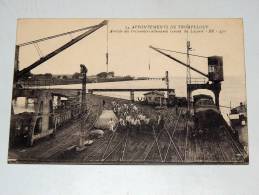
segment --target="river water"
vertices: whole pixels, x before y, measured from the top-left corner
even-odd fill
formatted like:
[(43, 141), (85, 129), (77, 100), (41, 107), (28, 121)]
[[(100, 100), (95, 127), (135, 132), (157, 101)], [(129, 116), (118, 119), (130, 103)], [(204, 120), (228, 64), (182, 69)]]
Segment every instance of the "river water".
[[(231, 105), (233, 107), (238, 106), (242, 102), (246, 102), (246, 92), (245, 81), (240, 79), (239, 77), (235, 77), (231, 76), (232, 77), (225, 77), (225, 79), (222, 83), (222, 89), (220, 95), (220, 105), (228, 107)], [(123, 88), (127, 89), (128, 88), (134, 89), (143, 88), (149, 89), (150, 88), (166, 88), (165, 81), (159, 80), (136, 80), (132, 81), (115, 82), (95, 83), (87, 83), (87, 89), (106, 88), (112, 88), (116, 89)], [(186, 86), (185, 77), (175, 77), (170, 78), (169, 87), (175, 89), (176, 96), (186, 96)], [(130, 95), (129, 92), (96, 92), (96, 94), (115, 97), (126, 99), (130, 99)], [(81, 84), (73, 84), (69, 85), (63, 85), (49, 86), (46, 88), (51, 88), (74, 89), (81, 89)], [(211, 95), (214, 99), (213, 92), (206, 90), (197, 90), (192, 93), (195, 95), (201, 93)], [(134, 95), (135, 99), (143, 97), (144, 92), (135, 92)], [(221, 112), (225, 115), (229, 112), (229, 108), (221, 107)]]

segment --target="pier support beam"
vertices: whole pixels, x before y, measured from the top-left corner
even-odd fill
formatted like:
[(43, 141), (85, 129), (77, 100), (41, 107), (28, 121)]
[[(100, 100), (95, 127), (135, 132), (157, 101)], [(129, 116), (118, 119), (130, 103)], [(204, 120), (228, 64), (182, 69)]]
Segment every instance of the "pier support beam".
[(25, 97), (25, 107), (27, 110), (28, 106), (28, 97)]
[(57, 96), (57, 106), (61, 106), (61, 96)]
[(17, 103), (17, 97), (14, 97), (13, 99), (14, 101), (15, 106)]
[(134, 101), (134, 91), (131, 90), (130, 93), (130, 99), (133, 103)]
[(219, 96), (221, 89), (221, 84), (220, 83), (216, 83), (213, 87), (212, 90), (214, 94), (215, 98), (215, 104), (219, 111), (220, 108), (219, 103)]

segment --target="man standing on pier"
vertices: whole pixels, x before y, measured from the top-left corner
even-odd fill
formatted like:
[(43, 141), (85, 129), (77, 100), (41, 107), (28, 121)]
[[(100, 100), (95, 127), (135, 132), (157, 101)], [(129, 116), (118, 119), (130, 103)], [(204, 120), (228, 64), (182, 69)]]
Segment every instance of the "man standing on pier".
[(103, 110), (104, 108), (106, 103), (104, 99), (102, 102)]
[(115, 123), (112, 118), (111, 118), (108, 124), (109, 124), (109, 129), (113, 132), (115, 132)]

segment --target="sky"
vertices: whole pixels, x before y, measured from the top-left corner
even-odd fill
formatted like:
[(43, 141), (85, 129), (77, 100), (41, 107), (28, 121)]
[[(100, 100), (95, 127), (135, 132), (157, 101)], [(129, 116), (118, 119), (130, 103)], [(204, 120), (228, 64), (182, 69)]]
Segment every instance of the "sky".
[[(88, 75), (93, 75), (106, 70), (106, 58), (105, 54), (108, 47), (109, 59), (109, 71), (114, 71), (116, 75), (147, 76), (163, 76), (168, 69), (170, 75), (177, 76), (186, 76), (186, 68), (179, 64), (149, 48), (150, 45), (161, 48), (185, 52), (187, 39), (190, 41), (192, 49), (191, 53), (206, 56), (218, 55), (223, 57), (224, 71), (224, 76), (235, 76), (245, 79), (244, 56), (244, 52), (243, 23), (241, 19), (144, 19), (108, 19), (108, 25), (103, 27), (41, 65), (33, 70), (32, 73), (72, 74), (80, 71), (80, 64), (85, 64), (88, 69)], [(81, 28), (98, 24), (104, 20), (101, 19), (19, 19), (17, 23), (17, 44)], [(21, 70), (40, 58), (34, 45), (20, 47), (20, 53), (19, 58)], [(45, 55), (71, 40), (71, 36), (67, 35), (62, 37), (43, 42), (38, 43), (41, 52)], [(191, 57), (191, 65), (205, 73), (208, 71), (206, 58)], [(170, 54), (186, 63), (186, 55), (166, 52)], [(202, 76), (192, 72), (192, 77), (200, 77)], [(71, 35), (73, 39), (82, 32)], [(158, 28), (164, 32), (154, 32)], [(192, 28), (186, 28), (190, 24)], [(146, 33), (142, 31), (146, 29)]]

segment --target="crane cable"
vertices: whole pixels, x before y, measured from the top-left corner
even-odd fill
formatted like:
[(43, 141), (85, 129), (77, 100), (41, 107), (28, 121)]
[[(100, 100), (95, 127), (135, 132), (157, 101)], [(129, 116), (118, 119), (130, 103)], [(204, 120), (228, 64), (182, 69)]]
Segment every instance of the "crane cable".
[(47, 37), (41, 38), (36, 40), (23, 43), (17, 45), (21, 47), (29, 45), (40, 42), (56, 38), (70, 34), (76, 33), (82, 31), (89, 30), (87, 29), (92, 29), (98, 27), (98, 25), (93, 25), (95, 26), (89, 26), (84, 28), (78, 29), (63, 33), (54, 35)]
[[(172, 50), (160, 48), (155, 47), (158, 49), (163, 51), (174, 52), (172, 53), (185, 54), (185, 55), (188, 53), (184, 52), (183, 52)], [(202, 58), (209, 58), (206, 56), (198, 55), (194, 54), (190, 54), (188, 55)]]
[(151, 67), (151, 50), (148, 50), (148, 70), (150, 73)]
[(33, 44), (40, 58), (44, 57), (43, 56), (43, 54), (39, 47), (38, 43), (35, 43)]
[(148, 68), (150, 72), (151, 66), (151, 62), (150, 57), (149, 55)]
[(73, 39), (72, 33), (69, 33), (69, 37), (70, 37), (72, 41)]

